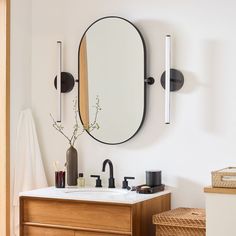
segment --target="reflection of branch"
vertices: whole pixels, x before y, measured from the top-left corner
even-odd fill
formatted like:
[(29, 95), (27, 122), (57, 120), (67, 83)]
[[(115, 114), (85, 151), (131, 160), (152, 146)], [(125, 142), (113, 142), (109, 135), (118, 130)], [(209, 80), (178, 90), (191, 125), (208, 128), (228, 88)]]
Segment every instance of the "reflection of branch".
[(73, 109), (75, 114), (75, 123), (73, 132), (71, 138), (68, 137), (63, 131), (63, 129), (64, 127), (58, 124), (55, 120), (51, 114), (50, 115), (53, 121), (53, 127), (59, 132), (68, 140), (70, 145), (74, 146), (75, 142), (79, 136), (83, 134), (86, 129), (88, 132), (92, 132), (94, 129), (98, 129), (100, 128), (97, 122), (98, 114), (100, 110), (101, 110), (99, 97), (97, 95), (96, 99), (95, 110), (96, 108), (94, 120), (87, 128), (86, 125), (83, 125), (81, 131), (79, 132), (80, 128), (79, 130), (78, 114), (79, 114), (78, 108), (77, 97), (74, 101)]
[(96, 102), (95, 106), (96, 110), (94, 120), (89, 126), (88, 128), (88, 132), (90, 132), (96, 128), (99, 129), (99, 124), (98, 126), (97, 120), (98, 114), (101, 109), (100, 105), (99, 104), (100, 101), (98, 95), (96, 98)]

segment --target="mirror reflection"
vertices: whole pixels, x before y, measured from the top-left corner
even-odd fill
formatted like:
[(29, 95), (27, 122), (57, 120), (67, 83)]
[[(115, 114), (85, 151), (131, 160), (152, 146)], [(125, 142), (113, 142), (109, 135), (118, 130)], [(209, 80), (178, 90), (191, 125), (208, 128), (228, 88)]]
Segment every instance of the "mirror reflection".
[(128, 140), (136, 134), (142, 123), (144, 115), (145, 97), (145, 85), (144, 81), (145, 67), (145, 54), (144, 43), (139, 31), (131, 23), (124, 19), (117, 17), (107, 17), (98, 20), (90, 26), (84, 34), (81, 40), (79, 50), (79, 108), (81, 120), (84, 125), (91, 123), (94, 117), (94, 104), (98, 95), (102, 109), (99, 114), (98, 121), (100, 129), (90, 133), (92, 137), (101, 142), (108, 144), (116, 144), (124, 142)]

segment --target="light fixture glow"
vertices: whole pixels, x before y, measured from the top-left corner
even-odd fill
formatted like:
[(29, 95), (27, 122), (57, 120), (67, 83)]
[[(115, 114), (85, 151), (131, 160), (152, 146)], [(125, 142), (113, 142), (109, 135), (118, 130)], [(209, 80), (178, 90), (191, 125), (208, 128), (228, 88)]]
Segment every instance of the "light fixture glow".
[(57, 80), (57, 103), (58, 105), (57, 122), (61, 122), (61, 72), (62, 68), (61, 70), (62, 64), (62, 54), (61, 56), (62, 48), (62, 43), (61, 41), (57, 41), (58, 53), (58, 63)]
[(166, 35), (165, 42), (165, 124), (170, 124), (170, 79), (171, 61), (171, 37), (170, 35)]

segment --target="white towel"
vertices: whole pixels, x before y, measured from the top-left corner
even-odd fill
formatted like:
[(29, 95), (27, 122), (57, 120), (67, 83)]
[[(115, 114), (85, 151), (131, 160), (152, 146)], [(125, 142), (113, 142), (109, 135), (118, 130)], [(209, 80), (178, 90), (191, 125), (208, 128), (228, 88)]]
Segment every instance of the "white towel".
[(30, 109), (26, 109), (20, 113), (19, 121), (17, 127), (16, 146), (15, 155), (14, 182), (13, 197), (14, 219), (14, 235), (19, 235), (19, 193), (23, 191), (27, 191), (33, 189), (46, 187), (48, 186), (44, 169), (42, 161), (41, 156), (39, 145), (32, 113)]

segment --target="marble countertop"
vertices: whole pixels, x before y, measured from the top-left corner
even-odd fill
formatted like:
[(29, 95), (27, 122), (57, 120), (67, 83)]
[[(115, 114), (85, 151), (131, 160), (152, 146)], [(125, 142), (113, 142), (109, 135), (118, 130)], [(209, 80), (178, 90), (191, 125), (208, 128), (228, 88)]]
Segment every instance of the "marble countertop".
[(129, 204), (133, 204), (151, 199), (160, 196), (170, 193), (171, 192), (167, 187), (165, 190), (158, 193), (150, 194), (139, 194), (134, 191), (130, 191), (122, 189), (95, 188), (88, 187), (82, 188), (67, 188), (61, 189), (53, 187), (48, 187), (50, 188), (45, 188), (28, 191), (22, 192), (20, 194), (21, 197), (32, 197), (45, 198), (56, 199), (71, 200), (86, 201), (101, 202), (116, 203)]

